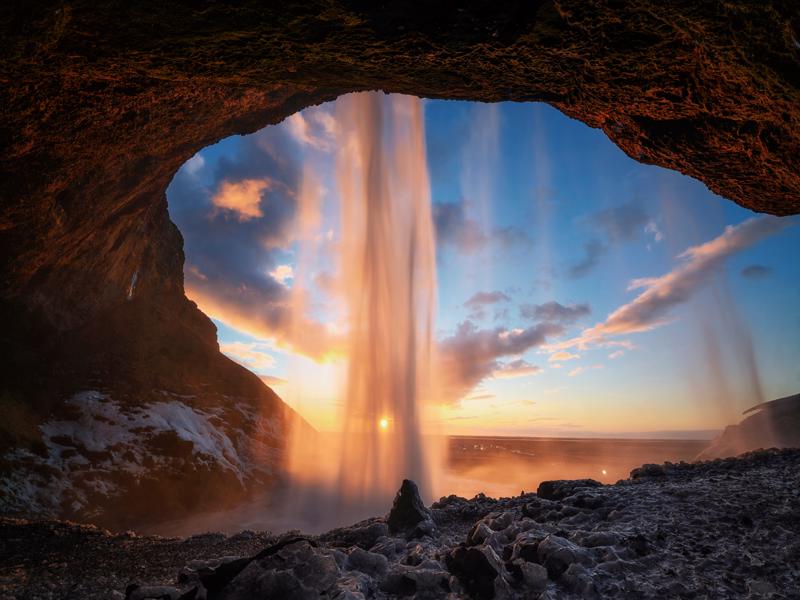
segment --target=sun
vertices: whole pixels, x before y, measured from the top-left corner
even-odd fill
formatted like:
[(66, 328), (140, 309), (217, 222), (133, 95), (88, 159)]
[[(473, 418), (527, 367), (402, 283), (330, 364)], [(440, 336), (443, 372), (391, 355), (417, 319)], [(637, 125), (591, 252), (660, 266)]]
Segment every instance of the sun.
[(378, 424), (380, 429), (384, 430), (388, 429), (389, 423), (389, 422), (388, 418), (384, 417), (379, 420)]

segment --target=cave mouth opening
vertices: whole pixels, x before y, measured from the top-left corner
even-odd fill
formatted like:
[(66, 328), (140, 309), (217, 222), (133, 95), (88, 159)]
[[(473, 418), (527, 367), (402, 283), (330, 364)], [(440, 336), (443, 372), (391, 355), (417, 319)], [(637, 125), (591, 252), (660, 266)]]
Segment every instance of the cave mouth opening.
[[(346, 428), (352, 372), (348, 291), (352, 278), (345, 277), (348, 186), (342, 182), (342, 163), (366, 158), (346, 151), (356, 133), (346, 130), (348, 102), (367, 95), (385, 116), (372, 142), (388, 164), (371, 193), (380, 194), (380, 186), (408, 192), (409, 163), (421, 152), (397, 149), (407, 128), (409, 107), (421, 107), (429, 217), (435, 233), (435, 360), (431, 364), (436, 385), (420, 415), (422, 438), (441, 441), (429, 444), (432, 479), (425, 493), (430, 499), (453, 493), (469, 497), (481, 491), (498, 497), (534, 489), (540, 480), (570, 477), (617, 481), (640, 463), (692, 459), (713, 435), (751, 405), (792, 392), (785, 376), (797, 354), (779, 320), (764, 315), (785, 313), (784, 294), (793, 292), (791, 266), (778, 266), (773, 257), (800, 247), (797, 234), (786, 234), (787, 222), (755, 215), (715, 195), (693, 179), (628, 158), (603, 135), (543, 104), (486, 104), (361, 93), (309, 108), (253, 134), (228, 138), (195, 154), (176, 174), (167, 192), (170, 215), (185, 237), (185, 292), (217, 325), (221, 351), (257, 374), (341, 453), (346, 444), (337, 433)], [(400, 421), (389, 407), (358, 412), (371, 441), (391, 432)], [(396, 223), (379, 237), (408, 235), (413, 229)], [(398, 270), (375, 271), (391, 289)], [(389, 313), (388, 333), (397, 333), (402, 315)], [(375, 441), (356, 445), (358, 455), (369, 454)], [(342, 469), (327, 465), (328, 485)], [(350, 113), (351, 125), (374, 116)], [(320, 458), (305, 456), (302, 471)]]

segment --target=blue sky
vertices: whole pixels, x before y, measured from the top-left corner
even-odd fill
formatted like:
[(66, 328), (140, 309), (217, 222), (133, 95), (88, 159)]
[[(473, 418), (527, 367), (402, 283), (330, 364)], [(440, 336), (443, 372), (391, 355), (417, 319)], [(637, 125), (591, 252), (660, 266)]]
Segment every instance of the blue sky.
[[(715, 195), (691, 178), (630, 159), (603, 135), (543, 104), (480, 104), (452, 101), (424, 101), (427, 156), (437, 240), (438, 307), (436, 329), (442, 346), (475, 367), (460, 396), (444, 403), (436, 418), (445, 432), (523, 435), (625, 435), (718, 429), (757, 401), (756, 380), (766, 400), (797, 392), (800, 382), (800, 260), (800, 233), (795, 220), (766, 219)], [(259, 374), (317, 427), (335, 430), (344, 358), (335, 354), (339, 309), (328, 293), (336, 272), (338, 196), (335, 175), (335, 106), (329, 102), (250, 136), (229, 138), (200, 152), (179, 171), (167, 192), (171, 215), (185, 237), (187, 293), (217, 323), (222, 350)], [(547, 323), (540, 338), (475, 359), (475, 340), (526, 333)], [(310, 190), (320, 198), (320, 214), (310, 230), (302, 206)], [(629, 290), (633, 279), (662, 278)], [(694, 246), (694, 254), (678, 257)]]

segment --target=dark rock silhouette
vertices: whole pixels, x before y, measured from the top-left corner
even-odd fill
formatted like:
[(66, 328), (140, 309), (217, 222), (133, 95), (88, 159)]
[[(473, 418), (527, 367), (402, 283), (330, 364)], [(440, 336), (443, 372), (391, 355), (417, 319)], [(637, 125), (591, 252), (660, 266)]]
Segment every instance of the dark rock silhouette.
[(389, 531), (394, 534), (404, 534), (412, 538), (427, 534), (431, 534), (435, 528), (430, 510), (424, 504), (420, 497), (418, 488), (415, 482), (405, 479), (394, 499), (393, 504), (387, 519)]
[(800, 393), (790, 396), (762, 403), (752, 407), (743, 413), (748, 416), (738, 424), (726, 427), (722, 434), (713, 440), (709, 446), (698, 455), (698, 459), (708, 459), (729, 457), (760, 448), (800, 448)]

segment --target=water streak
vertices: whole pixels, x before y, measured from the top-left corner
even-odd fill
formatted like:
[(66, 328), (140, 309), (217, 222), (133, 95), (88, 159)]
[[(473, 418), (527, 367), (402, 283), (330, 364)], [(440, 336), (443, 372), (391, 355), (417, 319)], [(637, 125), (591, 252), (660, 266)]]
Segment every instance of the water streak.
[(433, 350), (433, 324), (436, 294), (435, 247), (425, 146), (422, 104), (418, 98), (373, 92), (345, 96), (337, 102), (338, 141), (337, 176), (341, 198), (341, 278), (348, 314), (348, 369), (338, 481), (340, 503), (350, 506), (386, 505), (403, 478), (411, 478), (426, 487), (428, 474), (419, 422), (421, 402), (430, 394), (430, 368)]

